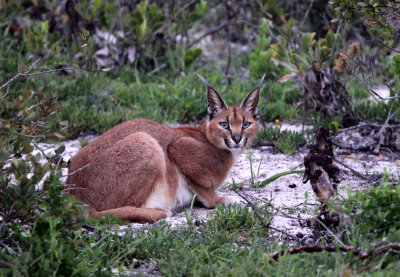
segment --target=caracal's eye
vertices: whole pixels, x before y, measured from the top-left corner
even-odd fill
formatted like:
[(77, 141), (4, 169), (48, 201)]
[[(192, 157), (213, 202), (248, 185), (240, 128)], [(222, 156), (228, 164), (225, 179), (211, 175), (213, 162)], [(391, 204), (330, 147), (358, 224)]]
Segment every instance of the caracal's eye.
[(242, 128), (245, 129), (250, 127), (252, 123), (250, 122), (245, 122), (242, 124)]
[(221, 122), (219, 123), (221, 127), (225, 129), (229, 129), (229, 124), (226, 122)]

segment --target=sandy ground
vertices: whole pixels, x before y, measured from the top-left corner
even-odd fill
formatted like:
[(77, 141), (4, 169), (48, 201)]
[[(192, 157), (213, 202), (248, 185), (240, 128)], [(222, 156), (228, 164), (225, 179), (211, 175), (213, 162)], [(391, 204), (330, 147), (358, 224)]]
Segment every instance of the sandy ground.
[[(251, 183), (250, 157), (251, 157), (255, 184), (264, 180), (271, 176), (281, 172), (297, 169), (303, 169), (302, 162), (308, 151), (305, 147), (297, 151), (292, 155), (281, 154), (274, 147), (260, 147), (247, 150), (239, 157), (225, 183), (219, 190), (219, 194), (233, 198), (235, 202), (245, 205), (245, 201), (234, 192), (230, 187), (233, 181), (237, 184), (243, 182), (245, 183), (240, 192), (246, 194), (249, 199), (254, 200), (261, 199), (267, 201), (271, 200), (272, 205), (284, 212), (293, 207), (295, 211), (292, 215), (296, 217), (307, 218), (314, 216), (313, 210), (318, 203), (309, 183), (302, 184), (302, 174), (293, 174), (282, 177), (262, 188), (255, 188)], [(400, 176), (400, 160), (391, 160), (386, 156), (369, 155), (364, 153), (354, 154), (345, 153), (335, 150), (338, 159), (360, 173), (369, 175), (377, 173), (382, 173), (384, 169), (396, 176)], [(271, 223), (273, 227), (283, 230), (287, 233), (301, 237), (306, 242), (311, 237), (312, 229), (305, 227), (301, 227), (298, 220), (276, 215)], [(341, 170), (340, 178), (341, 182), (338, 186), (338, 192), (342, 197), (347, 197), (347, 190), (356, 190), (368, 188), (367, 184), (355, 176), (348, 170), (340, 166)], [(71, 157), (80, 149), (82, 141), (92, 141), (96, 136), (88, 136), (73, 140), (65, 141), (66, 149), (64, 156), (67, 160)], [(176, 213), (166, 220), (174, 229), (187, 223), (187, 215), (188, 209)], [(195, 206), (192, 211), (195, 218), (200, 221), (205, 220), (213, 210)], [(130, 223), (120, 227), (121, 234), (126, 227), (136, 230), (149, 226), (145, 224)], [(283, 234), (275, 232), (277, 237)], [(64, 170), (63, 175), (68, 174)]]

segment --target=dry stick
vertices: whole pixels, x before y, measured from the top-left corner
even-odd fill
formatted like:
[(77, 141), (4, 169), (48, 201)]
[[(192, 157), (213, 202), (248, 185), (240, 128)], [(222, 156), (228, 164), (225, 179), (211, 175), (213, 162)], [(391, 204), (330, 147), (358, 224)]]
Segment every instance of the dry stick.
[(38, 72), (30, 73), (29, 73), (33, 67), (33, 66), (37, 65), (42, 58), (41, 58), (32, 63), (32, 65), (24, 72), (20, 72), (16, 74), (12, 77), (5, 83), (1, 85), (0, 86), (0, 90), (7, 86), (7, 91), (4, 95), (5, 98), (9, 92), (9, 84), (11, 83), (21, 76), (28, 77), (44, 74), (50, 73), (54, 73), (66, 70), (83, 70), (89, 72), (97, 72), (94, 70), (84, 69), (80, 67), (64, 67), (56, 69), (52, 69)]
[[(336, 34), (334, 36), (334, 41), (332, 45), (331, 54), (330, 64), (331, 66), (333, 64), (334, 56), (335, 47), (340, 30), (342, 27), (342, 20), (339, 20), (338, 26), (336, 32)], [(332, 66), (330, 67), (332, 70)]]
[(48, 162), (53, 163), (52, 159), (47, 156), (44, 151), (45, 150), (42, 150), (33, 140), (32, 143), (42, 154), (46, 159)]
[[(10, 134), (21, 136), (34, 139), (37, 138), (46, 138), (46, 136), (42, 135), (36, 135), (34, 136), (20, 133), (16, 132), (10, 132)], [(0, 135), (7, 135), (9, 134), (4, 133), (0, 133)]]
[(314, 0), (311, 0), (309, 5), (301, 21), (298, 26), (299, 29), (304, 23), (306, 19), (307, 19), (310, 12), (313, 6), (314, 2)]
[(280, 216), (283, 217), (291, 219), (302, 220), (307, 221), (307, 219), (301, 218), (295, 216), (289, 215), (290, 214), (284, 212), (279, 208), (276, 207), (269, 202), (271, 201), (266, 201), (266, 200), (262, 198), (254, 197), (258, 200), (264, 203), (268, 206), (277, 211), (277, 213), (280, 213)]
[[(228, 58), (227, 65), (225, 71), (225, 75), (228, 76), (231, 64), (231, 47), (230, 43), (231, 39), (231, 28), (229, 28), (227, 29), (228, 35), (228, 39), (227, 43), (228, 47)], [(228, 24), (230, 25), (231, 17), (229, 10), (230, 10), (230, 6), (226, 0), (225, 2), (225, 7), (227, 19)]]
[[(360, 125), (353, 126), (346, 128), (341, 129), (337, 131), (337, 133), (341, 133), (349, 131), (354, 129), (361, 128), (368, 126), (380, 128), (382, 125), (377, 124), (365, 121), (363, 121), (363, 124), (358, 124)], [(400, 127), (400, 124), (388, 124), (388, 126), (392, 128), (396, 128)], [(352, 150), (358, 150), (356, 149), (351, 149), (353, 148), (343, 146), (343, 147), (340, 145), (336, 145), (342, 148), (346, 148)], [(396, 112), (397, 113), (398, 109)]]
[[(51, 69), (43, 71), (31, 73), (21, 73), (20, 76), (33, 76), (50, 73), (54, 73), (62, 71), (75, 70), (82, 70), (82, 68), (80, 67), (63, 67), (61, 68), (55, 69)], [(90, 70), (85, 70), (90, 72), (94, 72), (96, 71)]]
[(162, 69), (166, 67), (166, 64), (164, 63), (154, 69), (148, 73), (148, 75), (152, 75)]
[[(376, 91), (371, 88), (370, 84), (366, 81), (365, 82), (364, 71), (361, 71), (361, 74), (363, 78), (362, 80), (357, 74), (355, 70), (352, 66), (349, 66), (349, 68), (352, 74), (357, 80), (359, 82), (365, 87), (370, 94), (371, 95), (378, 101), (381, 100), (392, 100), (400, 98), (400, 95), (391, 97), (383, 97), (376, 92)], [(358, 67), (362, 68), (362, 66), (358, 61), (347, 54), (348, 53), (343, 52), (346, 56), (347, 58), (352, 60)]]
[(16, 253), (12, 248), (5, 244), (1, 242), (0, 241), (0, 245), (4, 248), (5, 248), (13, 254), (15, 255)]
[[(39, 58), (33, 62), (27, 69), (25, 72), (19, 72), (12, 77), (6, 82), (0, 86), (0, 90), (7, 86), (11, 83), (16, 79), (24, 74), (26, 74), (30, 72), (34, 66), (36, 66), (42, 59), (43, 58)], [(8, 90), (7, 93), (3, 96), (6, 96), (8, 94)]]
[(400, 158), (400, 156), (395, 153), (388, 147), (382, 147), (382, 146), (379, 148), (387, 150), (389, 152), (397, 158)]
[(229, 23), (227, 20), (219, 25), (207, 31), (206, 33), (202, 35), (198, 38), (189, 44), (187, 48), (189, 48), (196, 44), (206, 37), (212, 34), (217, 32), (226, 27)]
[(369, 181), (371, 181), (371, 179), (367, 177), (366, 177), (360, 173), (350, 167), (337, 159), (338, 158), (333, 157), (333, 160), (341, 165), (352, 172), (353, 174), (362, 179)]
[(65, 175), (62, 175), (62, 177), (69, 176), (73, 175), (89, 166), (90, 166), (91, 163), (89, 163), (84, 166), (72, 172)]
[(377, 134), (376, 133), (376, 138), (378, 141), (378, 143), (373, 152), (377, 154), (380, 152), (380, 148), (383, 141), (382, 140), (382, 136), (384, 136), (384, 127), (385, 129), (388, 125), (389, 120), (399, 111), (397, 110), (392, 114), (393, 107), (394, 103), (394, 101), (393, 101), (391, 106), (390, 107), (385, 123), (381, 126)]
[(254, 212), (263, 227), (268, 229), (268, 228), (275, 231), (283, 234), (287, 236), (300, 243), (301, 241), (300, 239), (295, 236), (290, 234), (283, 230), (270, 226), (271, 220), (271, 218), (268, 223), (268, 224), (265, 223), (263, 217), (258, 213), (257, 208), (249, 199), (242, 194), (238, 192), (239, 191), (235, 188), (233, 188), (233, 191), (241, 197), (242, 199), (246, 201), (248, 206), (253, 209)]
[(290, 248), (288, 249), (275, 252), (269, 255), (270, 258), (276, 261), (282, 256), (285, 254), (313, 253), (318, 253), (323, 251), (332, 252), (339, 252), (337, 251), (346, 252), (350, 252), (361, 259), (365, 259), (369, 258), (369, 259), (388, 252), (400, 247), (400, 243), (390, 243), (383, 246), (377, 247), (368, 251), (363, 251), (362, 249), (351, 246), (346, 245), (338, 247), (334, 245), (327, 245), (323, 246), (313, 245), (308, 245)]
[(341, 133), (349, 131), (354, 129), (361, 128), (365, 126), (367, 126), (367, 124), (362, 124), (364, 125), (357, 125), (346, 128), (341, 129), (337, 131), (337, 133)]

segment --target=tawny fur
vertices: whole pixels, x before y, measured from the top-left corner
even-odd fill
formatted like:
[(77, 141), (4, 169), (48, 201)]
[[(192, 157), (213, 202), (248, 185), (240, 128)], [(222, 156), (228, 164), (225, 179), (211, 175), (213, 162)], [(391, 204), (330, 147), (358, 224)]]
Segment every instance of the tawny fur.
[[(67, 181), (70, 193), (76, 196), (76, 198), (90, 206), (92, 216), (111, 214), (125, 220), (132, 220), (140, 222), (153, 222), (169, 216), (174, 208), (189, 204), (193, 194), (197, 194), (198, 198), (206, 207), (213, 208), (219, 203), (226, 204), (232, 201), (228, 198), (218, 196), (215, 191), (223, 183), (234, 163), (236, 158), (246, 147), (250, 146), (257, 132), (258, 127), (254, 117), (259, 96), (259, 87), (252, 91), (240, 106), (227, 107), (216, 91), (207, 84), (208, 102), (211, 119), (197, 127), (180, 127), (174, 128), (146, 119), (135, 119), (116, 126), (79, 151), (72, 159), (69, 169), (70, 175)], [(228, 122), (229, 129), (221, 128), (221, 122)], [(250, 127), (244, 128), (244, 122), (250, 123)]]

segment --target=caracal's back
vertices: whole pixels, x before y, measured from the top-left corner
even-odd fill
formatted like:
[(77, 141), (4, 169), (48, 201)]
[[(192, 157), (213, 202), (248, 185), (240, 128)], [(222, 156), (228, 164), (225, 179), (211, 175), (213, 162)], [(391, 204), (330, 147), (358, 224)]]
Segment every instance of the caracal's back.
[(92, 216), (111, 214), (123, 219), (141, 222), (153, 222), (171, 215), (172, 209), (189, 204), (194, 194), (207, 207), (213, 208), (219, 203), (227, 204), (231, 202), (230, 198), (218, 196), (215, 191), (223, 182), (237, 157), (253, 141), (258, 129), (255, 117), (262, 79), (257, 88), (250, 93), (240, 106), (228, 107), (216, 91), (202, 78), (207, 88), (208, 108), (210, 119), (197, 127), (180, 127), (174, 128), (146, 119), (135, 119), (116, 126), (79, 151), (73, 158), (69, 167), (68, 190), (81, 201), (89, 205)]

